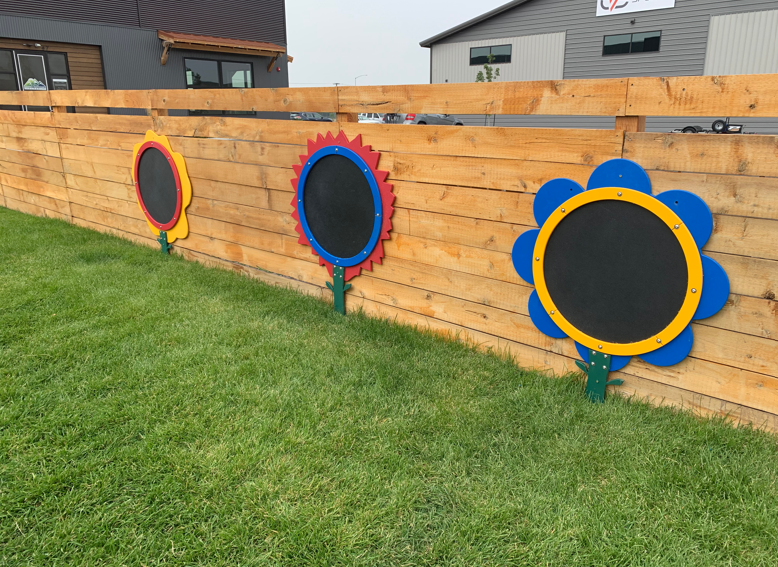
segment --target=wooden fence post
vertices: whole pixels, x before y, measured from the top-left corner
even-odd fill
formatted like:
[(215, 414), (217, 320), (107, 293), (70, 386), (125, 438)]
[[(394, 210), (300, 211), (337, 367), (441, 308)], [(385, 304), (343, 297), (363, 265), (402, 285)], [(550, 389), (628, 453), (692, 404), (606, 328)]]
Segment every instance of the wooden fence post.
[(615, 119), (615, 130), (622, 130), (626, 132), (645, 132), (646, 116), (617, 116)]

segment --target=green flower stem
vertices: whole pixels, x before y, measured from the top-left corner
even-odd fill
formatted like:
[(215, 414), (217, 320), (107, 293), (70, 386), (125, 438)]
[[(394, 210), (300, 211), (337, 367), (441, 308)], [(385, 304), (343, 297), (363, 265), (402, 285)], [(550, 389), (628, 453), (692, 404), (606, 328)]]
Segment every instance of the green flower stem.
[(586, 394), (593, 403), (603, 403), (605, 399), (605, 394), (606, 386), (611, 385), (622, 385), (624, 381), (620, 379), (608, 380), (608, 376), (611, 366), (612, 356), (594, 350), (590, 350), (588, 369), (584, 364), (579, 365), (588, 375), (586, 387)]
[(162, 255), (168, 255), (172, 246), (168, 243), (167, 239), (167, 235), (166, 231), (160, 231), (159, 236), (156, 240), (160, 243)]
[(327, 287), (333, 292), (334, 300), (334, 309), (343, 315), (345, 315), (345, 291), (351, 288), (351, 284), (346, 284), (344, 278), (345, 268), (338, 266), (333, 266), (333, 283), (327, 282)]

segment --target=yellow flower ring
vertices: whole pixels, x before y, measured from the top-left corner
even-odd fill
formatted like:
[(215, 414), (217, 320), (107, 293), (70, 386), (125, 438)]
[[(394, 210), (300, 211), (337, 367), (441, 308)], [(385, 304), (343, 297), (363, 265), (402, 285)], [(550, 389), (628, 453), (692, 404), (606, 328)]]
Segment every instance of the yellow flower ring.
[(711, 317), (725, 305), (729, 294), (729, 279), (718, 262), (700, 252), (712, 233), (714, 219), (702, 198), (684, 190), (670, 190), (653, 196), (649, 175), (635, 162), (618, 158), (599, 165), (593, 172), (585, 189), (572, 179), (552, 179), (540, 187), (532, 208), (539, 227), (520, 234), (512, 250), (513, 263), (520, 277), (536, 287), (528, 301), (528, 312), (535, 327), (552, 338), (572, 337), (584, 363), (575, 363), (589, 374), (587, 393), (595, 402), (604, 399), (605, 386), (621, 381), (607, 381), (607, 372), (622, 369), (634, 355), (656, 366), (672, 366), (690, 354), (694, 339), (691, 321)]
[(158, 238), (164, 253), (169, 250), (168, 244), (179, 238), (187, 238), (189, 229), (185, 211), (186, 207), (190, 204), (192, 196), (192, 187), (187, 173), (185, 161), (182, 155), (173, 151), (167, 137), (158, 135), (151, 131), (147, 131), (144, 142), (134, 145), (132, 175), (139, 207), (143, 213), (151, 230)]

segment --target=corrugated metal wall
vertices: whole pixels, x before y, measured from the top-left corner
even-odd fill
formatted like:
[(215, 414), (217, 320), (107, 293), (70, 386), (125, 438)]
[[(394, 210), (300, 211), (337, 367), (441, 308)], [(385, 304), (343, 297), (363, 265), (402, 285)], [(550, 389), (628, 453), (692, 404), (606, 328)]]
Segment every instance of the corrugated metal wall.
[(509, 81), (550, 80), (563, 78), (565, 43), (565, 32), (552, 34), (532, 35), (455, 43), (440, 44), (432, 46), (432, 83), (450, 83), (473, 82), (478, 72), (484, 69), (481, 65), (470, 66), (470, 48), (494, 45), (512, 45), (512, 63), (493, 64), (500, 69), (500, 80)]
[(140, 14), (140, 27), (240, 39), (264, 41), (286, 46), (285, 4), (282, 0), (137, 0)]
[(705, 62), (704, 75), (725, 74), (778, 73), (778, 10), (754, 12), (711, 17), (709, 42)]
[[(137, 0), (0, 0), (0, 13), (8, 13), (13, 14), (73, 21), (82, 21), (139, 27), (139, 21)], [(4, 35), (4, 30), (0, 30), (0, 35)]]
[[(596, 0), (531, 0), (524, 4), (470, 27), (444, 39), (435, 45), (480, 41), (535, 34), (566, 32), (564, 78), (605, 78), (612, 77), (702, 75), (705, 69), (705, 60), (711, 17), (736, 12), (778, 10), (778, 0), (677, 0), (675, 8), (596, 18)], [(601, 55), (604, 35), (633, 33), (662, 30), (660, 52), (607, 56)], [(613, 128), (613, 119), (564, 117), (502, 117), (497, 117), (497, 125), (559, 127)], [(650, 118), (647, 123), (648, 131), (666, 131), (688, 124), (710, 125), (713, 119), (689, 118)], [(773, 134), (778, 133), (778, 119), (745, 119), (748, 131)], [(484, 117), (467, 117), (466, 123), (483, 124)], [(772, 37), (778, 35), (775, 24), (772, 29)]]
[[(0, 13), (71, 21), (88, 22), (192, 33), (231, 38), (272, 42), (286, 46), (285, 6), (284, 0), (221, 0), (217, 2), (210, 0), (0, 0)], [(0, 29), (0, 36), (5, 35)]]

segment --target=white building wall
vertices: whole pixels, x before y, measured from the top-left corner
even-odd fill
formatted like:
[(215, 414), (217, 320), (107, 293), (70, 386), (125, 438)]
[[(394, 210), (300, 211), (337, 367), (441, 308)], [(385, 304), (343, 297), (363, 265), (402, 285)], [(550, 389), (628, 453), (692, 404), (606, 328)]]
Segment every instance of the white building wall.
[(778, 10), (772, 10), (716, 16), (711, 18), (707, 52), (705, 62), (704, 75), (778, 73)]
[(432, 83), (463, 83), (474, 82), (478, 72), (484, 69), (482, 65), (470, 65), (470, 48), (498, 45), (512, 45), (511, 63), (494, 63), (500, 70), (500, 81), (558, 80), (563, 78), (565, 50), (565, 32), (556, 33), (450, 43), (436, 44), (432, 46)]

